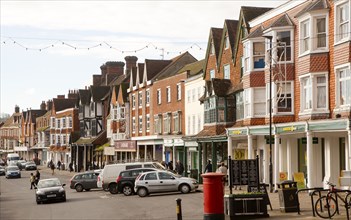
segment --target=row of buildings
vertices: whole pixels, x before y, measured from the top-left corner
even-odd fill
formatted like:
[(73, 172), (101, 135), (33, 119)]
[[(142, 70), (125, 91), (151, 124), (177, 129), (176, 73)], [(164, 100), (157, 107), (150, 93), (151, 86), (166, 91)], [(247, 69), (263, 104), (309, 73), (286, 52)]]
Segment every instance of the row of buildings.
[(320, 186), (325, 178), (336, 183), (341, 170), (350, 170), (351, 140), (350, 112), (351, 108), (351, 0), (317, 0), (295, 1), (291, 0), (276, 8), (242, 7), (238, 15), (233, 15), (237, 20), (225, 20), (221, 28), (210, 27), (205, 58), (199, 61), (187, 52), (169, 60), (146, 60), (139, 62), (135, 56), (126, 57), (125, 62), (107, 62), (101, 66), (101, 74), (93, 76), (93, 85), (76, 91), (70, 91), (67, 98), (59, 96), (42, 105), (40, 110), (29, 110), (20, 112), (17, 106), (14, 115), (0, 128), (1, 148), (5, 151), (16, 151), (45, 160), (60, 160), (76, 164), (77, 170), (87, 169), (91, 166), (116, 161), (145, 160), (171, 161), (182, 160), (187, 172), (196, 171), (202, 172), (207, 160), (211, 158), (214, 170), (220, 161), (224, 161), (230, 156), (236, 159), (250, 159), (258, 155), (260, 159), (260, 181), (268, 183), (273, 175), (272, 183), (279, 181), (279, 172), (287, 172), (289, 180), (295, 172), (304, 172), (308, 186)]

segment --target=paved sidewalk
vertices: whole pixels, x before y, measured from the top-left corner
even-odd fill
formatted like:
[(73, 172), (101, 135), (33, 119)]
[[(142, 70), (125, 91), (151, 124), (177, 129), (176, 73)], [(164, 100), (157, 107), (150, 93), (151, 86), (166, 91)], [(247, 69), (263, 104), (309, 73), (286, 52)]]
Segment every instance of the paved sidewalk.
[[(271, 216), (268, 218), (259, 218), (262, 219), (319, 219), (321, 218), (317, 217), (313, 217), (311, 202), (311, 199), (307, 192), (300, 192), (299, 195), (300, 211), (301, 209), (300, 215), (296, 212), (289, 213), (281, 212), (280, 210), (279, 197), (279, 193), (269, 193), (269, 197), (272, 205), (273, 210), (269, 210), (271, 209), (267, 205), (268, 213)], [(340, 208), (340, 215), (335, 215), (332, 219), (346, 219), (346, 211), (343, 206), (339, 204)], [(74, 172), (70, 172), (66, 170), (61, 170), (55, 169), (55, 173), (54, 176), (57, 174), (66, 176), (71, 177), (76, 173)], [(43, 173), (51, 174), (51, 169), (45, 166), (38, 166), (38, 169)], [(233, 194), (242, 193), (246, 193), (246, 189), (244, 186), (241, 190), (232, 190)], [(227, 185), (225, 188), (225, 194), (229, 194), (229, 189)], [(199, 191), (203, 191), (203, 185), (199, 185)], [(225, 220), (229, 219), (228, 215)], [(315, 197), (315, 201), (318, 199)]]

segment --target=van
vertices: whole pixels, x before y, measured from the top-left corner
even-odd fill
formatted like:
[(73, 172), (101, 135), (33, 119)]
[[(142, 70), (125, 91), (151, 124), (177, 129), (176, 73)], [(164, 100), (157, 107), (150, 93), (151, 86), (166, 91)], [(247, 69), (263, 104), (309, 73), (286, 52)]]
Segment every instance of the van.
[(153, 168), (165, 170), (164, 166), (158, 162), (135, 162), (131, 163), (127, 163), (113, 164), (106, 165), (98, 177), (98, 181), (97, 186), (103, 188), (103, 190), (107, 190), (111, 192), (109, 193), (115, 194), (118, 192), (117, 187), (117, 179), (121, 171), (138, 168)]
[(7, 156), (7, 165), (13, 164), (16, 165), (18, 164), (16, 164), (19, 159), (20, 159), (19, 154), (15, 153), (9, 153)]

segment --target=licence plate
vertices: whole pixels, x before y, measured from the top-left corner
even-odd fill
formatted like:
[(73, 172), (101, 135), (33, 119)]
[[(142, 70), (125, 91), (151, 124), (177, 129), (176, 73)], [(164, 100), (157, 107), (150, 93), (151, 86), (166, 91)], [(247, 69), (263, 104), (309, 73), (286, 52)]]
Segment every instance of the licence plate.
[(54, 197), (56, 197), (56, 194), (51, 194), (46, 196), (49, 198)]

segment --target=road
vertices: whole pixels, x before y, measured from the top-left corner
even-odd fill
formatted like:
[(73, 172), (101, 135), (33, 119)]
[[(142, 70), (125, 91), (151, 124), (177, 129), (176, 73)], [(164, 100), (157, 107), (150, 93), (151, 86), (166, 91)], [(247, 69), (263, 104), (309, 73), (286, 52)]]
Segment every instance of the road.
[[(0, 177), (0, 189), (1, 193), (0, 200), (0, 218), (1, 220), (54, 219), (118, 219), (122, 220), (127, 219), (176, 219), (176, 198), (182, 198), (182, 205), (183, 219), (203, 219), (203, 196), (202, 192), (198, 192), (187, 194), (176, 193), (159, 195), (151, 195), (142, 199), (138, 196), (131, 196), (127, 197), (122, 194), (113, 195), (108, 192), (97, 190), (93, 190), (89, 192), (83, 192), (79, 193), (69, 188), (69, 183), (70, 177), (66, 175), (55, 174), (66, 186), (67, 202), (50, 203), (37, 205), (35, 201), (35, 190), (30, 190), (29, 178), (31, 171), (22, 171), (22, 178), (18, 179), (7, 179), (3, 176)], [(52, 174), (41, 172), (41, 178), (51, 178)]]

